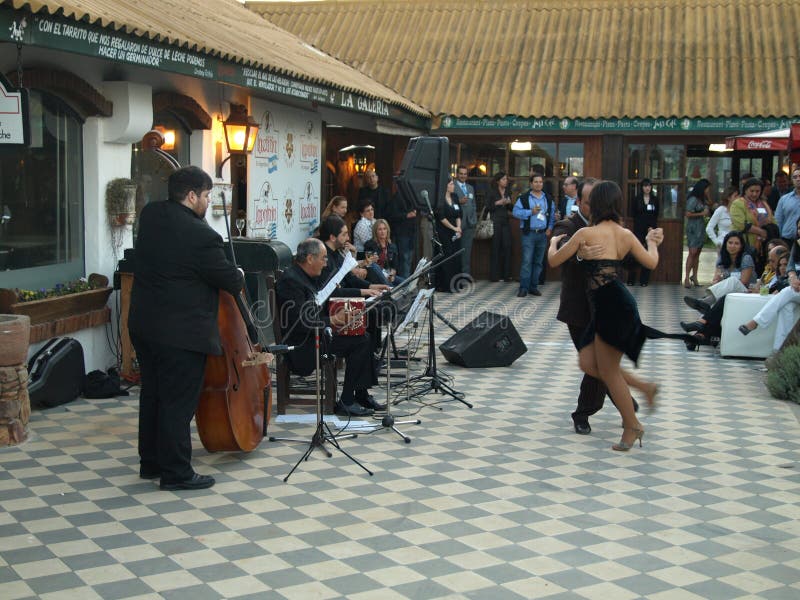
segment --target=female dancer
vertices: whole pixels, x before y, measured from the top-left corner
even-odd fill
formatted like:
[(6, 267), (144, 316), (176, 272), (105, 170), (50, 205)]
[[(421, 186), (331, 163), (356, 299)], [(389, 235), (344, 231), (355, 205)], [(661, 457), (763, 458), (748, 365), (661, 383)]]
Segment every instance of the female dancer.
[(647, 251), (631, 231), (622, 227), (615, 207), (622, 204), (622, 192), (615, 182), (605, 181), (596, 185), (591, 192), (591, 226), (580, 229), (559, 250), (558, 243), (564, 235), (554, 236), (551, 240), (548, 256), (549, 264), (554, 267), (560, 265), (577, 252), (582, 243), (602, 246), (605, 252), (596, 260), (583, 260), (589, 276), (589, 296), (592, 320), (580, 344), (579, 357), (580, 368), (589, 375), (601, 379), (607, 386), (623, 419), (623, 434), (619, 443), (612, 446), (613, 450), (628, 451), (638, 438), (640, 447), (644, 430), (636, 415), (628, 385), (644, 393), (650, 407), (654, 407), (658, 387), (655, 383), (643, 381), (621, 368), (620, 363), (623, 352), (636, 363), (645, 339), (657, 337), (685, 337), (665, 334), (641, 324), (635, 299), (619, 279), (618, 274), (622, 260), (630, 252), (643, 267), (653, 270), (658, 264), (658, 245), (663, 236), (660, 230), (651, 230), (647, 237)]

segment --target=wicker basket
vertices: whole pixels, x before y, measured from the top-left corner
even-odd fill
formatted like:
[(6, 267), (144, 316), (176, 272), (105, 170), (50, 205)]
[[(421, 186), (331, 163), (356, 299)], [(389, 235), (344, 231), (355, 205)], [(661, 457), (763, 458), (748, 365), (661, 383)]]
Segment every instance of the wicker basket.
[(27, 358), (30, 336), (31, 321), (29, 316), (25, 315), (9, 314), (2, 314), (0, 317), (0, 366), (13, 366), (27, 363)]

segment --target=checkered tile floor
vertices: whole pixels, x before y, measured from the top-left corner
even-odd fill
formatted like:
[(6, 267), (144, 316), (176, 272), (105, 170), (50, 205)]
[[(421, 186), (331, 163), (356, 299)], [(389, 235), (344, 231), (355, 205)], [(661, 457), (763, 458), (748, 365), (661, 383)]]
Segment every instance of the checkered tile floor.
[[(579, 375), (566, 327), (554, 320), (559, 285), (548, 282), (542, 298), (515, 299), (516, 284), (480, 284), (470, 295), (436, 296), (439, 311), (460, 326), (486, 308), (509, 315), (530, 349), (509, 368), (469, 370), (438, 362), (474, 408), (455, 402), (402, 402), (395, 415), (413, 413), (423, 424), (402, 426), (411, 443), (384, 429), (340, 444), (375, 473), (371, 478), (338, 451), (329, 459), (317, 449), (284, 484), (284, 478), (306, 447), (301, 444), (263, 442), (252, 454), (208, 454), (195, 438), (195, 467), (218, 478), (215, 488), (193, 492), (160, 492), (156, 483), (137, 478), (136, 398), (82, 401), (33, 414), (31, 442), (0, 452), (0, 598), (168, 598), (428, 599), (437, 598), (673, 599), (800, 598), (800, 429), (797, 406), (771, 399), (762, 383), (762, 361), (724, 360), (708, 349), (689, 354), (678, 341), (648, 342), (638, 372), (662, 383), (658, 412), (641, 416), (647, 430), (643, 446), (624, 454), (609, 450), (620, 434), (619, 417), (611, 404), (593, 418), (591, 436), (576, 436), (570, 428)], [(635, 290), (645, 322), (674, 331), (678, 319), (693, 316), (681, 302), (681, 287), (656, 284)], [(310, 438), (312, 425), (271, 425), (270, 434)], [(437, 339), (442, 342), (450, 333), (437, 319)]]

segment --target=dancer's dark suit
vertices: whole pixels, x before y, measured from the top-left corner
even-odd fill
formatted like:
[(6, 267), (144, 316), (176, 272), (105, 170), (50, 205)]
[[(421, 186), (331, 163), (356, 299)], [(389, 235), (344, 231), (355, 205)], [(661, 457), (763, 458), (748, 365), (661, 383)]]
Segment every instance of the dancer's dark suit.
[[(561, 265), (561, 274), (562, 284), (557, 319), (567, 324), (571, 338), (576, 349), (591, 319), (589, 303), (587, 297), (587, 274), (575, 256)], [(588, 428), (588, 417), (596, 413), (602, 408), (608, 388), (600, 380), (585, 374), (581, 383), (577, 406), (572, 415), (576, 430), (580, 427)], [(579, 211), (568, 218), (557, 222), (554, 228), (553, 235), (567, 234), (569, 237), (562, 239), (562, 244), (567, 242), (572, 235), (587, 224)]]

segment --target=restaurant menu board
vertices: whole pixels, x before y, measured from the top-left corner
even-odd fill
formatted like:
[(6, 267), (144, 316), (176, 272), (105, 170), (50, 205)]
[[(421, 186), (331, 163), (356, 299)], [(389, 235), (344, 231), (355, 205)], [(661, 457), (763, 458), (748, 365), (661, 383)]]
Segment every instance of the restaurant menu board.
[(319, 224), (322, 157), (321, 120), (312, 113), (293, 109), (253, 98), (249, 112), (260, 124), (253, 152), (249, 155), (248, 174), (247, 228), (249, 237), (278, 239), (294, 250), (299, 242), (310, 236)]

